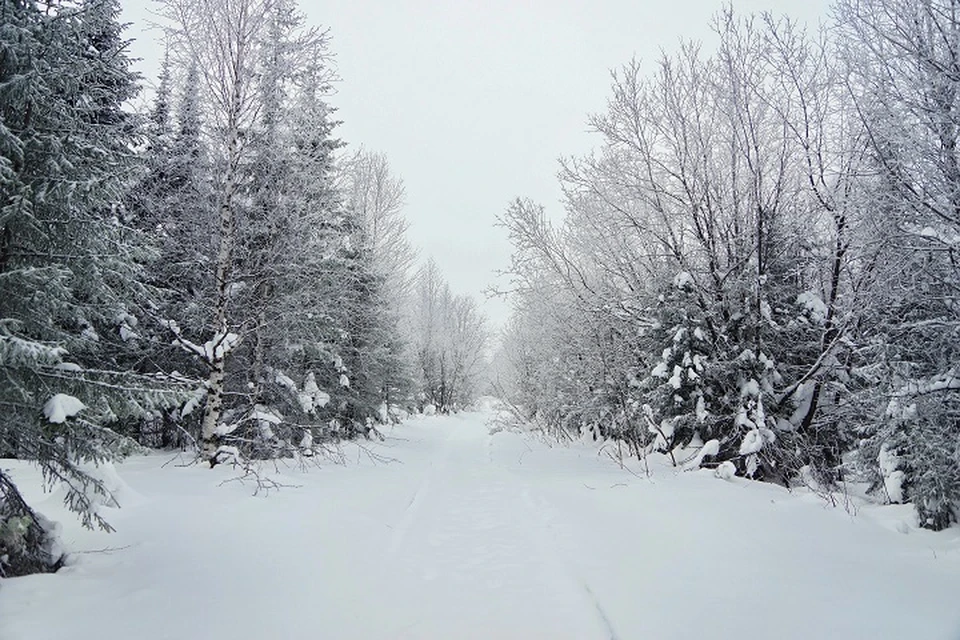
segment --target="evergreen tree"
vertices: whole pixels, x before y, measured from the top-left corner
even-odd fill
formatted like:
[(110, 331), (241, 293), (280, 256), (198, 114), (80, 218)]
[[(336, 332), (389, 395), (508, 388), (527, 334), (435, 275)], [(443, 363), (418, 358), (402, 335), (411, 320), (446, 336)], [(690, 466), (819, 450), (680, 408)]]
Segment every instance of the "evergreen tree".
[[(79, 514), (85, 524), (110, 528), (93, 509), (97, 500), (111, 500), (103, 485), (84, 470), (84, 463), (102, 463), (123, 454), (132, 444), (113, 427), (125, 421), (138, 420), (180, 399), (162, 378), (132, 375), (118, 366), (133, 348), (128, 342), (143, 314), (138, 305), (147, 299), (140, 266), (147, 257), (141, 237), (125, 223), (120, 207), (123, 185), (135, 165), (131, 153), (138, 134), (138, 123), (121, 106), (137, 92), (136, 77), (130, 69), (115, 0), (88, 0), (75, 7), (3, 0), (0, 36), (0, 313), (0, 405), (0, 455), (37, 460), (47, 480), (65, 484), (67, 505)], [(0, 526), (6, 534), (0, 540), (0, 572), (9, 575), (56, 568), (59, 562), (47, 523), (22, 501), (11, 481), (0, 472)]]

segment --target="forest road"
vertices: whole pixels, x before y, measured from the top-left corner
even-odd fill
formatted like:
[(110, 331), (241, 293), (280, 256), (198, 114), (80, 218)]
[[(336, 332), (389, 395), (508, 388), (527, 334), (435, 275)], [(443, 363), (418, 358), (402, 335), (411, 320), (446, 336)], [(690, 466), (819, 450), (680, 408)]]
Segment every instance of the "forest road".
[(591, 590), (565, 559), (573, 555), (570, 533), (518, 469), (522, 466), (526, 447), (495, 447), (487, 414), (466, 414), (443, 419), (442, 427), (419, 426), (421, 451), (427, 453), (417, 462), (423, 473), (400, 516), (391, 526), (390, 542), (386, 547), (389, 564), (399, 568), (404, 593), (419, 601), (398, 637), (554, 638), (607, 639), (617, 638), (616, 630)]
[(343, 444), (330, 450), (346, 465), (321, 457), (264, 463), (259, 471), (282, 485), (266, 492), (231, 466), (177, 465), (168, 452), (134, 457), (99, 471), (124, 507), (100, 509), (117, 533), (84, 530), (63, 506), (63, 490), (43, 493), (41, 472), (25, 461), (2, 461), (41, 513), (63, 524), (63, 544), (73, 555), (59, 573), (4, 580), (0, 586), (0, 640), (376, 640), (385, 639), (450, 640), (687, 640), (765, 637), (795, 640), (814, 638), (960, 640), (960, 529), (935, 534), (902, 525), (909, 506), (865, 507), (859, 517), (808, 492), (741, 479), (720, 480), (710, 470), (680, 471), (662, 459), (623, 468), (609, 456), (617, 447), (587, 439), (560, 446), (527, 433), (496, 431), (492, 413), (416, 418), (382, 431), (386, 439)]

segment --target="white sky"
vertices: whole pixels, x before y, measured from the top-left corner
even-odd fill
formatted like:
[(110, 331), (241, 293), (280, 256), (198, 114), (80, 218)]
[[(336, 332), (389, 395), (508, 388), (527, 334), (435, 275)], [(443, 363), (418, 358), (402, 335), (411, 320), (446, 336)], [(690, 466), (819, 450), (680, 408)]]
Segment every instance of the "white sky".
[[(432, 256), (455, 291), (476, 296), (494, 325), (504, 323), (509, 311), (503, 300), (486, 300), (481, 291), (495, 281), (495, 271), (508, 265), (510, 249), (503, 229), (495, 227), (495, 220), (515, 196), (528, 196), (544, 204), (554, 218), (562, 216), (561, 194), (556, 178), (558, 157), (583, 154), (599, 142), (584, 125), (589, 113), (603, 111), (609, 91), (609, 71), (635, 57), (652, 64), (662, 49), (673, 50), (680, 37), (710, 41), (709, 20), (724, 4), (723, 0), (357, 0), (302, 0), (301, 5), (312, 24), (330, 27), (340, 82), (331, 101), (344, 123), (337, 134), (349, 144), (383, 152), (406, 185), (410, 238), (423, 257)], [(153, 81), (161, 53), (150, 31), (144, 31), (150, 0), (123, 0), (125, 20), (134, 23), (127, 35), (137, 38), (132, 52), (144, 60), (141, 71)], [(739, 12), (774, 11), (814, 24), (828, 13), (829, 0), (736, 0), (733, 4)]]

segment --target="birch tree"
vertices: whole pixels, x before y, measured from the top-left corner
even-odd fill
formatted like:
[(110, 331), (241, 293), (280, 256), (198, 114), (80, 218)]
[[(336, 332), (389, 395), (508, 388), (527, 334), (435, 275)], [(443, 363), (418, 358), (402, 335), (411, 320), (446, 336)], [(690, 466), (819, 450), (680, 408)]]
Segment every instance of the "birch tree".
[(210, 338), (203, 343), (187, 339), (178, 325), (170, 325), (181, 344), (208, 364), (207, 395), (201, 431), (201, 452), (203, 459), (214, 465), (218, 460), (219, 441), (218, 434), (224, 399), (225, 360), (239, 340), (238, 326), (231, 326), (229, 311), (236, 233), (238, 199), (245, 163), (249, 161), (249, 151), (245, 135), (255, 123), (260, 107), (255, 83), (258, 46), (270, 19), (273, 0), (161, 0), (162, 14), (174, 27), (174, 41), (196, 63), (210, 121), (208, 144), (215, 169), (214, 193), (218, 222), (218, 242), (214, 274), (215, 298), (211, 307)]

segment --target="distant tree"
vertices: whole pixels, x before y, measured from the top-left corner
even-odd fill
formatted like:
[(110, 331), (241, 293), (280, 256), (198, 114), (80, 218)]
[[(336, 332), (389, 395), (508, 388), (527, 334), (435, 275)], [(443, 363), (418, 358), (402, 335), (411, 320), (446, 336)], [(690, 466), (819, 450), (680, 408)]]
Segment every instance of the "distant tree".
[(419, 401), (421, 405), (432, 405), (440, 412), (449, 412), (465, 406), (476, 397), (488, 337), (485, 320), (471, 298), (452, 294), (449, 286), (442, 278), (434, 262), (430, 260), (418, 273), (415, 288), (415, 301), (412, 313), (412, 346), (416, 360)]
[(379, 389), (377, 395), (388, 413), (393, 405), (406, 404), (412, 389), (412, 369), (407, 357), (409, 352), (402, 336), (404, 319), (408, 317), (414, 273), (412, 268), (417, 255), (406, 237), (408, 224), (403, 214), (405, 193), (402, 180), (392, 175), (386, 156), (361, 149), (341, 160), (338, 180), (344, 199), (344, 206), (360, 227), (359, 248), (371, 278), (368, 316), (376, 320), (369, 328), (371, 333), (368, 366), (377, 369), (372, 378)]

